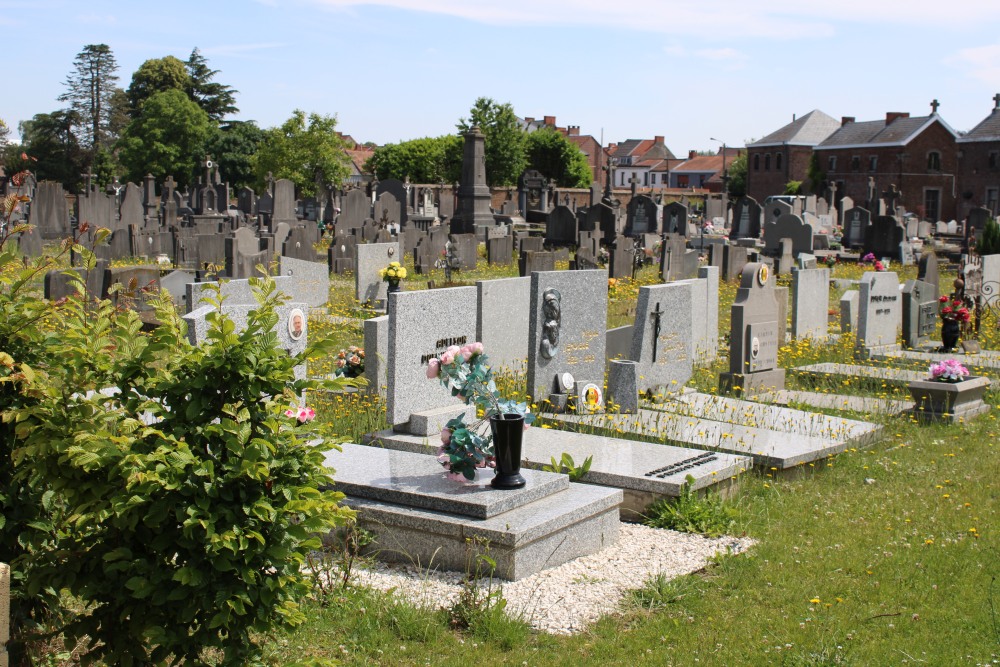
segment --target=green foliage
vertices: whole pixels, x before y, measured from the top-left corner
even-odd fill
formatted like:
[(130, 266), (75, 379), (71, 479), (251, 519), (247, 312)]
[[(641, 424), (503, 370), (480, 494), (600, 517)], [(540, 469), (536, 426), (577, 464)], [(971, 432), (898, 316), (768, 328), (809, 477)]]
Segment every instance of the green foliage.
[(112, 98), (116, 90), (118, 64), (109, 46), (105, 44), (91, 44), (84, 47), (74, 60), (73, 70), (64, 83), (67, 90), (57, 98), (62, 102), (69, 102), (71, 109), (76, 112), (81, 120), (77, 137), (80, 144), (87, 148), (95, 148), (107, 145), (110, 139), (109, 126), (113, 109)]
[(174, 56), (167, 56), (160, 58), (147, 60), (133, 73), (131, 82), (126, 92), (131, 118), (137, 118), (145, 101), (156, 94), (170, 90), (178, 90), (186, 92), (190, 85), (190, 78), (184, 63)]
[(653, 610), (665, 609), (677, 604), (686, 598), (700, 594), (699, 579), (693, 576), (684, 576), (671, 578), (664, 574), (660, 573), (645, 582), (641, 588), (629, 592), (626, 598), (626, 604), (640, 609)]
[(589, 472), (593, 460), (593, 456), (588, 456), (581, 465), (577, 466), (571, 455), (567, 452), (563, 452), (560, 461), (553, 457), (551, 459), (551, 464), (543, 466), (542, 470), (549, 472), (567, 474), (572, 482), (578, 481)]
[(460, 178), (462, 138), (455, 135), (446, 135), (434, 138), (427, 137), (383, 146), (376, 149), (366, 165), (367, 169), (376, 175), (380, 180), (395, 179), (403, 180), (407, 178), (413, 183), (424, 183), (455, 182)]
[[(74, 129), (80, 122), (80, 116), (73, 110), (59, 110), (46, 114), (36, 114), (31, 120), (22, 122), (20, 126), (24, 150), (34, 158), (30, 167), (38, 179), (57, 181), (70, 191), (76, 191), (80, 182), (80, 175), (86, 168), (86, 152), (79, 143)], [(12, 164), (8, 161), (6, 165), (8, 169), (19, 168), (29, 168), (28, 163)]]
[(126, 171), (127, 179), (139, 182), (146, 173), (152, 173), (158, 180), (172, 174), (182, 181), (194, 175), (200, 155), (204, 154), (205, 143), (209, 136), (210, 126), (208, 117), (200, 107), (189, 99), (182, 90), (173, 89), (154, 94), (144, 102), (138, 115), (127, 127), (119, 143), (121, 162)]
[(519, 121), (510, 103), (500, 104), (489, 98), (481, 97), (476, 100), (467, 118), (462, 118), (457, 125), (460, 134), (465, 134), (473, 127), (478, 127), (485, 136), (485, 163), (487, 184), (491, 186), (514, 186), (527, 165), (525, 154), (525, 132), (520, 128)]
[(783, 195), (800, 195), (802, 192), (802, 181), (796, 180), (791, 180), (786, 183), (785, 189)]
[(254, 160), (258, 186), (263, 187), (266, 175), (270, 172), (276, 178), (285, 178), (293, 181), (302, 197), (317, 194), (318, 186), (341, 183), (349, 174), (345, 152), (346, 144), (336, 130), (337, 117), (312, 113), (307, 116), (304, 111), (296, 109), (291, 117), (279, 127), (268, 129)]
[(981, 256), (996, 254), (1000, 254), (1000, 226), (995, 219), (988, 219), (985, 225), (982, 236), (976, 244), (976, 252)]
[(746, 152), (737, 156), (730, 164), (728, 170), (729, 181), (728, 184), (728, 192), (730, 197), (735, 198), (745, 196), (747, 191), (747, 174), (748, 164)]
[(209, 68), (206, 58), (200, 54), (199, 50), (196, 46), (185, 63), (189, 75), (187, 91), (189, 97), (199, 105), (208, 115), (210, 119), (216, 123), (220, 122), (224, 116), (238, 112), (235, 102), (235, 96), (236, 90), (229, 86), (213, 81), (218, 71)]
[(695, 479), (689, 474), (678, 498), (674, 499), (666, 498), (655, 502), (648, 508), (645, 523), (653, 527), (670, 529), (682, 532), (697, 533), (713, 537), (725, 534), (734, 528), (738, 512), (727, 504), (716, 494), (710, 491), (701, 497), (691, 489)]
[(574, 144), (553, 128), (545, 127), (527, 135), (525, 142), (525, 149), (528, 166), (539, 171), (548, 178), (556, 180), (558, 187), (583, 188), (591, 187), (592, 173), (584, 153)]
[(253, 163), (253, 157), (266, 136), (265, 132), (252, 121), (232, 121), (211, 132), (204, 151), (218, 163), (221, 174), (235, 188), (252, 187), (256, 181)]
[(826, 173), (821, 169), (819, 158), (817, 153), (813, 152), (811, 156), (806, 175), (811, 193), (818, 193), (822, 191), (823, 184), (826, 180)]
[[(304, 620), (298, 604), (310, 588), (302, 567), (307, 554), (321, 544), (316, 535), (326, 533), (349, 514), (336, 505), (342, 494), (320, 490), (330, 482), (321, 451), (307, 444), (301, 425), (282, 414), (312, 382), (294, 381), (293, 366), (326, 348), (322, 343), (293, 358), (276, 346), (276, 306), (281, 300), (272, 281), (253, 280), (260, 307), (251, 313), (244, 332), (218, 311), (209, 316), (208, 342), (196, 348), (188, 344), (183, 325), (166, 297), (155, 301), (160, 325), (148, 336), (139, 335), (141, 324), (133, 311), (116, 312), (107, 301), (94, 311), (73, 298), (66, 303), (58, 344), (60, 363), (36, 404), (21, 407), (11, 413), (21, 447), (13, 454), (18, 476), (49, 499), (53, 517), (26, 537), (32, 549), (27, 593), (65, 590), (82, 600), (84, 608), (60, 629), (69, 639), (91, 638), (87, 659), (125, 665), (180, 660), (201, 664), (204, 649), (222, 649), (224, 665), (244, 665), (256, 652), (254, 637), (275, 627), (291, 627)], [(86, 392), (116, 386), (117, 392)], [(56, 543), (49, 549), (41, 537)]]

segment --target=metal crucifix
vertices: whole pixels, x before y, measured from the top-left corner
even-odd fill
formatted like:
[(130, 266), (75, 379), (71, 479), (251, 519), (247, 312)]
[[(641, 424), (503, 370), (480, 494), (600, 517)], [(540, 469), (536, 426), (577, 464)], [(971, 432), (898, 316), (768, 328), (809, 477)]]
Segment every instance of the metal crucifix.
[(653, 330), (652, 351), (652, 360), (655, 364), (657, 360), (658, 352), (658, 341), (661, 329), (661, 316), (667, 311), (662, 311), (658, 302), (655, 309), (651, 313)]

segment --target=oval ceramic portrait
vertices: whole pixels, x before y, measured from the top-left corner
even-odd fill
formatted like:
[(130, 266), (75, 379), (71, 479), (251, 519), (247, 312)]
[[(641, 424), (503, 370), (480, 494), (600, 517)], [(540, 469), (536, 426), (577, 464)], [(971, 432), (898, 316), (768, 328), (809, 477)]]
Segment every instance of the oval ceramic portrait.
[(305, 332), (306, 326), (306, 319), (302, 309), (296, 308), (290, 311), (288, 318), (288, 331), (291, 339), (297, 341), (301, 339)]

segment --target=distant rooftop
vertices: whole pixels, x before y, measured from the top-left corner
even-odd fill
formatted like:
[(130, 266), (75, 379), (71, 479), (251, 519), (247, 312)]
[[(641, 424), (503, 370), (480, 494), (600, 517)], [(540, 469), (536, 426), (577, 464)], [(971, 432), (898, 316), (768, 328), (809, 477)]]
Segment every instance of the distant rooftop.
[(822, 142), (841, 127), (841, 122), (817, 109), (806, 114), (748, 146), (754, 148), (775, 145), (793, 145), (814, 146)]

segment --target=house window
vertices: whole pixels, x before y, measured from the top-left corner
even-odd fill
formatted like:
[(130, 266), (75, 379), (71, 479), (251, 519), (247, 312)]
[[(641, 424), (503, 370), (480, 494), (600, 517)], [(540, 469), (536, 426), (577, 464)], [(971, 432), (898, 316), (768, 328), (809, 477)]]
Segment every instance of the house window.
[(644, 176), (643, 183), (644, 187), (649, 185), (649, 172), (644, 172)]
[(653, 185), (657, 184), (656, 183), (656, 174), (654, 173), (650, 175), (650, 183)]
[(765, 154), (764, 165), (764, 169), (765, 171), (770, 170), (771, 156), (769, 153)]
[(935, 151), (932, 151), (927, 154), (927, 167), (928, 171), (941, 171), (941, 157), (939, 152)]
[(783, 157), (782, 153), (777, 153), (776, 155), (775, 164), (775, 168), (780, 171), (782, 168), (782, 161)]
[(877, 171), (877, 163), (878, 159), (877, 156), (869, 156), (869, 164), (868, 169), (871, 173)]
[(990, 187), (986, 189), (986, 195), (984, 204), (996, 217), (998, 210), (998, 200), (1000, 200), (1000, 188), (994, 187)]
[(755, 171), (760, 169), (760, 157), (759, 153), (754, 155), (753, 167)]
[(860, 170), (860, 156), (852, 156), (851, 161), (851, 170), (856, 172)]
[(926, 220), (940, 220), (940, 189), (932, 188), (927, 188), (924, 193), (924, 203)]
[(1000, 151), (990, 151), (988, 157), (988, 167), (993, 170), (997, 169), (1000, 164)]
[(837, 165), (837, 156), (830, 156), (828, 162), (828, 170), (832, 172), (836, 171)]

